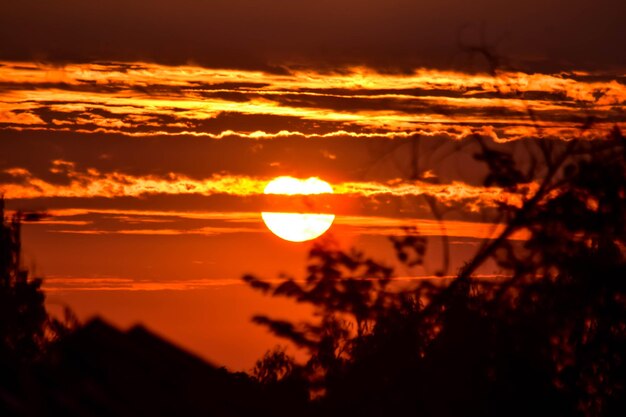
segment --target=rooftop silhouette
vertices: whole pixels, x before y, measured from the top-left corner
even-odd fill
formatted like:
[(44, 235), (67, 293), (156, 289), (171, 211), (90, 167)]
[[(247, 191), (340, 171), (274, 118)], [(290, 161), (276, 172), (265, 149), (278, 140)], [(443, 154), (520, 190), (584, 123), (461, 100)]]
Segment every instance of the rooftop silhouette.
[(275, 415), (266, 411), (270, 404), (250, 378), (244, 374), (234, 374), (211, 364), (159, 337), (142, 326), (136, 326), (126, 331), (122, 331), (96, 317), (82, 326), (51, 349), (44, 359), (20, 370), (11, 387), (2, 387), (2, 415), (75, 416), (203, 416)]

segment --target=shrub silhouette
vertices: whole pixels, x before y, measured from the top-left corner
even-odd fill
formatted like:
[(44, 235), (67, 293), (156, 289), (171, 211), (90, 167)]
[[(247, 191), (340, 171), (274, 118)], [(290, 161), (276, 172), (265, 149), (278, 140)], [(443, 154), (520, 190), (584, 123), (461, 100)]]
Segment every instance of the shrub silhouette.
[[(303, 406), (325, 415), (350, 415), (373, 416), (411, 414), (429, 416), (626, 416), (626, 207), (626, 139), (616, 127), (606, 140), (535, 141), (528, 155), (518, 155), (474, 137), (477, 160), (485, 163), (489, 171), (484, 184), (499, 186), (520, 197), (521, 205), (502, 204), (498, 211), (507, 224), (498, 236), (485, 241), (449, 283), (422, 281), (410, 290), (398, 291), (393, 284), (393, 270), (355, 251), (345, 252), (328, 242), (317, 243), (310, 252), (310, 262), (304, 283), (286, 276), (280, 284), (272, 284), (250, 275), (243, 277), (253, 288), (275, 296), (285, 296), (315, 307), (316, 319), (299, 324), (258, 315), (253, 320), (310, 352), (310, 359), (303, 365), (291, 364), (318, 399)], [(420, 263), (424, 254), (425, 240), (414, 236), (392, 240), (400, 261), (413, 266)], [(491, 258), (504, 270), (500, 279), (477, 279), (477, 270)], [(518, 231), (527, 231), (528, 240), (515, 242), (508, 238)]]

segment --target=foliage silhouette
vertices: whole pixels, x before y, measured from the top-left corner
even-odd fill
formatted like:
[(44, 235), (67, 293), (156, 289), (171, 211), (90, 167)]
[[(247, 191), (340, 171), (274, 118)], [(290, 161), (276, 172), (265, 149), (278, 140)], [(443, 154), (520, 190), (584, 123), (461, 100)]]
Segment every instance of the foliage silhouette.
[(30, 278), (28, 271), (21, 267), (21, 225), (23, 221), (38, 221), (44, 214), (33, 212), (28, 213), (18, 212), (9, 219), (5, 218), (4, 199), (0, 198), (0, 356), (5, 362), (18, 361), (31, 361), (39, 357), (45, 350), (49, 343), (67, 334), (75, 323), (75, 318), (66, 310), (67, 319), (65, 323), (48, 315), (44, 303), (45, 296), (41, 288), (42, 280), (38, 278)]
[(69, 310), (66, 311), (66, 321), (61, 321), (48, 315), (44, 303), (45, 296), (41, 288), (42, 279), (30, 278), (28, 271), (21, 267), (21, 221), (38, 221), (43, 215), (39, 213), (16, 212), (9, 220), (5, 216), (5, 201), (0, 195), (0, 415), (13, 415), (9, 410), (15, 401), (14, 394), (20, 390), (22, 372), (45, 356), (50, 346), (70, 333), (78, 323)]
[[(507, 224), (496, 237), (484, 241), (451, 282), (421, 281), (413, 288), (400, 290), (393, 284), (393, 270), (355, 251), (344, 252), (328, 241), (314, 245), (304, 283), (286, 276), (280, 284), (271, 284), (249, 275), (243, 278), (254, 288), (275, 296), (283, 296), (314, 306), (317, 316), (309, 322), (293, 323), (258, 315), (253, 320), (310, 352), (310, 359), (303, 365), (290, 364), (318, 399), (302, 405), (325, 415), (524, 416), (626, 416), (626, 140), (617, 126), (606, 139), (593, 141), (582, 139), (561, 142), (537, 139), (524, 156), (475, 136), (476, 158), (488, 167), (485, 185), (498, 186), (519, 196), (518, 203), (502, 203), (498, 210)], [(414, 235), (391, 240), (400, 261), (408, 265), (419, 265), (425, 253), (425, 240)], [(503, 271), (502, 278), (479, 279), (476, 272), (491, 258)], [(516, 232), (527, 232), (528, 238), (522, 242), (509, 239)], [(282, 361), (275, 361), (276, 372), (286, 367)]]

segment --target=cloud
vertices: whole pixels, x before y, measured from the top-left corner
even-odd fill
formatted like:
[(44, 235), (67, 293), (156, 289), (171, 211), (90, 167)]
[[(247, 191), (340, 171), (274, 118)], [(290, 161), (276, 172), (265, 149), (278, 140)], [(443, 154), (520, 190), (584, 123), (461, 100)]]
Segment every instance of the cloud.
[[(44, 279), (43, 286), (46, 291), (52, 293), (75, 291), (183, 291), (232, 286), (248, 286), (242, 279), (217, 279), (207, 278), (179, 280), (154, 280), (113, 277), (74, 277), (51, 276)], [(442, 276), (436, 275), (421, 275), (417, 276), (398, 276), (393, 279), (394, 284), (403, 284), (428, 280), (446, 280), (453, 279), (457, 276), (451, 275)], [(474, 278), (480, 280), (495, 280), (505, 278), (505, 275), (497, 274), (476, 274)], [(283, 281), (275, 279), (263, 279), (267, 282), (278, 284)]]
[[(338, 196), (334, 207), (339, 214), (353, 214), (358, 210), (385, 215), (397, 207), (407, 206), (424, 216), (429, 209), (418, 201), (425, 194), (471, 218), (492, 210), (501, 202), (520, 205), (520, 197), (482, 186), (487, 168), (472, 157), (477, 150), (476, 137), (481, 136), (489, 145), (518, 156), (525, 153), (515, 151), (530, 141), (553, 141), (555, 147), (563, 146), (563, 138), (601, 138), (616, 124), (625, 128), (626, 77), (599, 72), (569, 71), (549, 74), (502, 71), (495, 77), (479, 73), (420, 68), (398, 73), (361, 65), (334, 69), (284, 67), (282, 72), (239, 69), (217, 69), (188, 64), (176, 66), (145, 62), (95, 62), (60, 65), (7, 61), (0, 64), (0, 156), (0, 188), (11, 198), (52, 207), (148, 207), (158, 201), (166, 206), (189, 209), (212, 203), (217, 210), (253, 211), (263, 209), (262, 188), (271, 177), (290, 175), (302, 178), (318, 176), (334, 184)], [(595, 122), (583, 132), (580, 127), (591, 117)], [(522, 167), (530, 165), (528, 160), (519, 160)], [(412, 177), (421, 181), (397, 180)]]
[[(295, 207), (295, 209), (278, 211), (307, 211), (311, 206), (321, 208), (326, 207), (321, 212), (349, 207), (351, 199), (376, 201), (377, 198), (397, 199), (425, 196), (433, 197), (443, 205), (451, 207), (459, 206), (468, 211), (479, 212), (485, 208), (494, 208), (503, 203), (519, 206), (522, 202), (523, 194), (510, 193), (496, 187), (473, 186), (458, 181), (448, 184), (437, 184), (421, 181), (408, 181), (399, 179), (385, 182), (364, 181), (358, 182), (337, 182), (332, 184), (334, 192), (333, 196), (307, 196), (305, 200), (302, 196), (279, 196), (270, 198), (262, 193), (271, 178), (228, 175), (216, 175), (202, 179), (193, 179), (183, 174), (171, 173), (162, 176), (152, 175), (137, 176), (118, 172), (103, 172), (90, 168), (84, 171), (76, 170), (74, 163), (56, 159), (52, 164), (52, 173), (64, 175), (67, 181), (54, 183), (38, 177), (24, 168), (14, 168), (5, 170), (5, 174), (15, 179), (2, 186), (2, 191), (8, 199), (80, 198), (139, 198), (152, 195), (171, 195), (230, 196), (238, 198), (256, 198), (257, 211), (267, 210), (272, 211), (278, 207)], [(530, 193), (536, 188), (536, 184), (528, 184), (526, 192)]]
[[(460, 221), (450, 220), (440, 221), (428, 219), (415, 219), (369, 216), (339, 216), (336, 220), (336, 224), (347, 226), (354, 233), (369, 235), (400, 236), (411, 234), (423, 236), (447, 236), (461, 238), (471, 238), (470, 244), (475, 244), (480, 239), (487, 239), (492, 238), (502, 232), (506, 225), (483, 222)], [(515, 240), (527, 240), (529, 235), (527, 231), (519, 231), (509, 238)], [(451, 242), (451, 244), (459, 244), (459, 242)], [(462, 242), (463, 245), (469, 242)]]
[(179, 291), (211, 288), (236, 285), (242, 285), (243, 281), (235, 279), (200, 279), (178, 280), (146, 280), (117, 277), (68, 277), (48, 276), (43, 282), (43, 286), (46, 291), (51, 293), (73, 291)]
[(256, 140), (264, 140), (289, 136), (310, 138), (361, 137), (403, 138), (412, 135), (436, 135), (445, 133), (460, 140), (471, 132), (489, 129), (501, 141), (532, 137), (540, 126), (542, 136), (568, 138), (577, 132), (585, 118), (592, 117), (596, 120), (586, 134), (592, 137), (600, 136), (615, 123), (624, 123), (624, 106), (626, 102), (626, 85), (614, 79), (602, 79), (590, 73), (527, 74), (519, 72), (503, 72), (497, 77), (459, 72), (419, 69), (403, 74), (385, 74), (366, 67), (355, 67), (331, 73), (296, 70), (281, 75), (239, 70), (217, 70), (193, 66), (174, 67), (145, 63), (74, 64), (58, 67), (28, 63), (5, 62), (0, 67), (0, 128), (26, 131), (31, 130), (120, 134), (135, 137), (177, 135), (221, 139), (232, 136)]
[(178, 235), (200, 235), (207, 236), (220, 235), (228, 233), (256, 233), (260, 232), (260, 228), (232, 227), (203, 227), (196, 229), (170, 229), (166, 228), (152, 229), (117, 229), (113, 230), (93, 229), (60, 230), (54, 231), (58, 233), (96, 235), (110, 234), (129, 235), (167, 236)]

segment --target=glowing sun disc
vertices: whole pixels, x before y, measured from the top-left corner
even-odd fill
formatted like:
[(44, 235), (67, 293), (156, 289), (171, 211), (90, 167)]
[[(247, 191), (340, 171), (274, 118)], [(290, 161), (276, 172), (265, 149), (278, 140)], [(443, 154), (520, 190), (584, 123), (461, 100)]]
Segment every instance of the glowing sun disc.
[[(295, 213), (269, 212), (261, 212), (262, 219), (270, 231), (282, 239), (294, 242), (301, 242), (314, 239), (320, 236), (330, 228), (335, 218), (335, 214)], [(329, 193), (333, 192), (332, 187), (325, 181), (313, 177), (306, 180), (301, 180), (290, 177), (278, 177), (267, 184), (264, 190), (264, 194), (301, 195), (305, 195)]]

